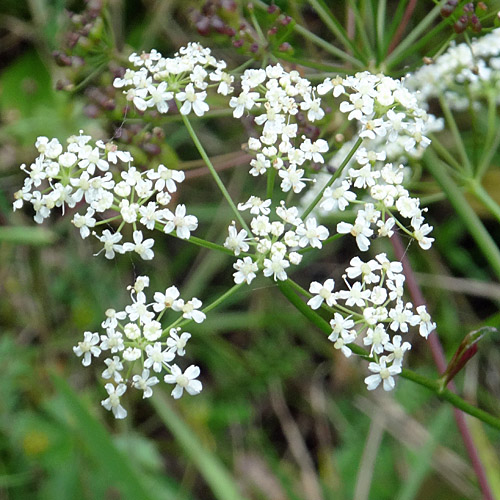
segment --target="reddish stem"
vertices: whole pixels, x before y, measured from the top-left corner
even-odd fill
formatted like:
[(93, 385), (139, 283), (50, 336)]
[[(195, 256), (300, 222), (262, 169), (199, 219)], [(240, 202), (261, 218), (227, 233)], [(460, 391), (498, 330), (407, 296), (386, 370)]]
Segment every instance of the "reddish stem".
[(388, 55), (392, 52), (399, 43), (406, 28), (410, 20), (417, 3), (417, 0), (410, 0), (410, 1), (406, 8), (401, 22), (389, 46), (388, 51)]
[[(454, 408), (454, 415), (458, 428), (471, 461), (472, 465), (477, 476), (479, 485), (485, 500), (495, 500), (491, 489), (482, 463), (466, 421), (465, 414), (456, 408)], [(391, 238), (391, 242), (397, 259), (402, 263), (407, 285), (413, 302), (415, 306), (426, 305), (424, 298), (407, 257), (405, 249), (400, 238), (399, 234), (395, 233)], [(436, 333), (434, 332), (429, 335), (428, 340), (434, 361), (440, 374), (446, 370), (447, 364), (442, 346)], [(451, 382), (447, 385), (452, 392), (457, 392), (454, 382)]]

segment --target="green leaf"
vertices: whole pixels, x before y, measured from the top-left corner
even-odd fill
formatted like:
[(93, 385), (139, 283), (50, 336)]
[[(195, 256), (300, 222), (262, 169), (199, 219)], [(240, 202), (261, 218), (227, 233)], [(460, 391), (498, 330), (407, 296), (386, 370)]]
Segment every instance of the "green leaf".
[(202, 475), (212, 491), (213, 495), (219, 500), (244, 500), (234, 480), (217, 457), (205, 447), (203, 445), (189, 426), (177, 415), (167, 397), (158, 390), (157, 390), (154, 397), (150, 399), (152, 405), (165, 425), (174, 436), (178, 443), (184, 451), (186, 455), (193, 463)]
[(27, 245), (40, 246), (51, 245), (56, 241), (57, 237), (55, 233), (43, 227), (19, 226), (0, 226), (0, 243), (10, 243), (20, 245)]
[(65, 404), (68, 413), (75, 423), (74, 431), (80, 434), (81, 440), (86, 446), (91, 457), (116, 485), (121, 491), (126, 499), (157, 500), (164, 498), (159, 491), (152, 493), (142, 475), (138, 473), (137, 469), (117, 448), (105, 428), (88, 410), (65, 380), (58, 375), (52, 374), (52, 380)]

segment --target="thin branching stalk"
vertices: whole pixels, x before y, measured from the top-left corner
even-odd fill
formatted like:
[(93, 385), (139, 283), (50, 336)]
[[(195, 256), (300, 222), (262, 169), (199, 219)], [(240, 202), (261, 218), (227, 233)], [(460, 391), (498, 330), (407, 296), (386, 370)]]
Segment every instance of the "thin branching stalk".
[[(500, 430), (500, 419), (472, 405), (449, 390), (440, 390), (439, 382), (406, 369), (400, 375), (434, 392), (440, 398), (450, 402), (454, 407), (458, 408), (495, 428)], [(282, 293), (291, 303), (298, 310), (312, 323), (326, 334), (331, 334), (332, 329), (328, 322), (308, 306), (296, 292), (302, 288), (289, 279), (286, 281), (278, 282), (278, 287)], [(356, 354), (368, 360), (372, 360), (366, 350), (355, 344), (349, 344), (348, 347)]]
[(323, 196), (324, 191), (334, 183), (336, 179), (340, 176), (343, 170), (349, 162), (363, 142), (363, 138), (359, 137), (351, 150), (347, 155), (335, 173), (331, 177), (315, 198), (311, 203), (306, 209), (302, 215), (303, 219), (305, 219), (321, 200)]
[(182, 116), (183, 121), (197, 149), (211, 173), (217, 185), (230, 206), (235, 216), (241, 225), (247, 232), (248, 234), (252, 234), (250, 230), (237, 208), (225, 186), (218, 174), (204, 148), (197, 136), (187, 116), (183, 115)]
[(447, 167), (435, 154), (432, 150), (428, 150), (424, 158), (426, 167), (433, 176), (440, 186), (463, 223), (481, 250), (485, 258), (493, 269), (498, 279), (500, 279), (500, 252), (498, 247), (478, 216), (468, 203), (462, 191), (456, 184), (447, 172)]
[[(457, 395), (455, 384), (450, 381), (448, 389), (442, 389), (438, 381), (429, 381), (420, 375), (408, 370), (403, 370), (402, 376), (419, 384), (424, 385), (435, 392), (442, 398), (450, 402), (454, 407), (454, 414), (458, 429), (461, 435), (477, 477), (484, 498), (488, 500), (495, 500), (477, 449), (462, 411), (474, 416), (486, 423), (500, 429), (500, 419), (471, 405)], [(415, 306), (426, 305), (425, 300), (415, 277), (399, 235), (395, 232), (391, 240), (396, 256), (402, 263), (407, 285), (413, 302)], [(435, 363), (440, 373), (445, 371), (447, 364), (443, 349), (436, 332), (432, 332), (429, 337), (429, 343)]]

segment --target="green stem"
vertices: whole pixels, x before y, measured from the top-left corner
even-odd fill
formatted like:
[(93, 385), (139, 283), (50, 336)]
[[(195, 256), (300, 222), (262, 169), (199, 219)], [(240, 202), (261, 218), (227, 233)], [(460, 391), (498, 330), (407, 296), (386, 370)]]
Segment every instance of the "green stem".
[(468, 174), (472, 177), (473, 173), (473, 168), (468, 157), (461, 135), (456, 122), (446, 100), (443, 95), (439, 95), (439, 101), (444, 113), (446, 121), (451, 131), (454, 138), (455, 144), (457, 147), (465, 169)]
[(305, 38), (309, 40), (314, 43), (327, 52), (347, 62), (351, 63), (354, 67), (361, 68), (365, 67), (365, 64), (356, 58), (352, 56), (346, 52), (336, 47), (308, 30), (300, 25), (295, 25), (294, 30)]
[(319, 203), (323, 196), (324, 191), (334, 183), (336, 179), (340, 176), (343, 170), (348, 163), (351, 159), (357, 150), (361, 145), (363, 141), (363, 138), (359, 137), (351, 150), (345, 158), (340, 166), (321, 190), (316, 197), (312, 202), (307, 208), (302, 215), (303, 221), (307, 216), (316, 206)]
[(435, 18), (439, 15), (441, 7), (440, 5), (436, 5), (422, 21), (407, 35), (403, 41), (396, 46), (386, 61), (387, 67), (392, 68), (400, 60), (407, 50), (412, 50), (416, 41), (421, 34), (428, 30), (429, 26), (433, 23)]
[[(470, 404), (460, 397), (447, 389), (440, 390), (439, 382), (421, 375), (408, 369), (403, 369), (401, 376), (431, 390), (440, 398), (446, 400), (455, 407), (495, 428), (500, 429), (500, 418), (494, 416)], [(328, 322), (311, 309), (294, 291), (294, 284), (289, 280), (277, 284), (283, 295), (309, 320), (316, 326), (325, 333), (330, 334), (332, 330)], [(354, 353), (359, 355), (368, 360), (372, 360), (367, 352), (361, 347), (354, 344), (347, 345)]]
[(492, 157), (496, 154), (498, 149), (500, 145), (500, 129), (499, 129), (490, 147), (486, 149), (484, 153), (479, 162), (477, 169), (476, 176), (475, 176), (479, 181), (483, 177), (486, 171), (489, 167), (491, 163)]
[(365, 63), (367, 62), (361, 53), (349, 38), (345, 30), (326, 5), (323, 0), (308, 0), (309, 5), (315, 10), (324, 23), (336, 38), (341, 41), (345, 48), (350, 50), (353, 53), (357, 55), (357, 57)]
[(212, 242), (196, 237), (191, 235), (188, 241), (198, 246), (225, 253), (229, 255), (234, 256), (234, 252), (231, 250), (221, 245), (216, 244)]
[(377, 63), (380, 63), (383, 57), (384, 47), (384, 37), (386, 32), (385, 28), (386, 6), (387, 0), (379, 0), (378, 3), (376, 23), (377, 47)]
[(487, 94), (488, 109), (487, 112), (487, 126), (486, 137), (483, 143), (483, 153), (477, 167), (476, 178), (481, 179), (482, 175), (484, 175), (484, 171), (489, 167), (492, 153), (496, 152), (497, 147), (493, 148), (493, 145), (498, 134), (495, 134), (496, 128), (496, 95), (491, 89)]
[(236, 206), (232, 200), (230, 195), (219, 176), (206, 152), (198, 138), (187, 116), (181, 115), (184, 123), (197, 149), (212, 175), (217, 185), (233, 211), (237, 219), (241, 225), (247, 232), (249, 236), (251, 232)]
[[(219, 306), (223, 302), (232, 295), (236, 293), (240, 289), (247, 284), (244, 282), (239, 284), (236, 284), (207, 306), (201, 310), (202, 312), (207, 313)], [(175, 326), (183, 327), (192, 322), (192, 319), (185, 319)], [(172, 326), (172, 325), (166, 329), (163, 331), (168, 331)]]
[[(169, 233), (169, 235), (180, 239), (201, 247), (206, 248), (224, 253), (229, 255), (234, 256), (234, 252), (231, 250), (215, 243), (199, 238), (195, 236), (191, 235), (188, 240), (183, 239), (178, 237), (175, 231)], [(163, 228), (160, 223), (155, 223), (155, 229), (163, 233)], [(245, 256), (249, 254), (242, 253), (240, 254)]]
[(355, 23), (358, 31), (361, 42), (365, 49), (367, 55), (370, 63), (374, 59), (375, 55), (371, 44), (367, 34), (367, 27), (365, 22), (354, 0), (348, 0), (349, 6), (353, 13), (355, 19)]
[(229, 297), (234, 294), (240, 289), (244, 287), (246, 285), (245, 281), (244, 283), (236, 284), (218, 298), (202, 310), (206, 313), (212, 310), (218, 306), (223, 302)]
[(435, 154), (432, 150), (428, 149), (424, 158), (426, 159), (426, 166), (435, 179), (439, 184), (470, 234), (474, 239), (499, 279), (500, 279), (500, 252), (496, 244), (478, 216), (470, 206), (461, 190), (455, 183), (446, 171), (446, 166)]
[[(322, 242), (323, 247), (327, 244), (340, 238), (344, 235), (342, 234), (336, 234), (332, 236), (331, 236)], [(315, 249), (314, 247), (306, 247), (299, 250), (298, 249), (298, 253), (302, 254), (306, 253)]]
[(433, 392), (440, 398), (446, 400), (455, 407), (470, 415), (475, 417), (491, 426), (500, 430), (500, 419), (491, 414), (472, 405), (456, 394), (447, 389), (440, 390), (439, 382), (428, 378), (410, 370), (403, 369), (401, 375), (403, 377), (431, 390)]
[(252, 23), (261, 43), (264, 44), (266, 43), (266, 39), (255, 15), (253, 7), (249, 9), (249, 10)]
[(500, 207), (491, 197), (481, 184), (480, 181), (475, 180), (470, 182), (469, 182), (468, 186), (471, 193), (487, 208), (496, 219), (500, 222)]
[(268, 199), (272, 200), (273, 194), (276, 175), (276, 171), (277, 172), (275, 168), (271, 167), (267, 172), (267, 190), (266, 195), (267, 199)]
[(446, 147), (444, 147), (440, 141), (439, 141), (434, 134), (429, 134), (429, 138), (432, 140), (431, 145), (437, 152), (449, 165), (453, 167), (459, 172), (463, 173), (463, 168), (461, 164), (453, 157)]
[[(350, 62), (354, 66), (361, 69), (365, 67), (365, 64), (359, 60), (311, 32), (304, 27), (296, 23), (292, 29), (301, 35), (327, 52), (347, 62)], [(268, 10), (269, 5), (261, 0), (254, 0), (254, 5), (263, 10)], [(282, 58), (281, 53), (278, 57)]]

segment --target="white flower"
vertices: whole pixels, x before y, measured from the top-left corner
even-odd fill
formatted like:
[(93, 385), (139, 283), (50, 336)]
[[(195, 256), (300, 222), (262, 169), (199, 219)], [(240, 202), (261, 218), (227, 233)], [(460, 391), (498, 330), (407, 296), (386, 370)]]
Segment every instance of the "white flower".
[(229, 106), (234, 109), (233, 114), (233, 118), (241, 118), (243, 114), (245, 109), (250, 110), (256, 104), (256, 100), (259, 98), (259, 94), (256, 92), (252, 92), (244, 91), (237, 97), (233, 97), (230, 99)]
[(156, 203), (151, 201), (147, 205), (143, 205), (139, 207), (139, 212), (141, 216), (140, 222), (149, 230), (154, 230), (156, 222), (159, 222), (163, 214), (161, 210), (158, 210), (158, 207)]
[(379, 271), (382, 267), (379, 262), (375, 260), (371, 260), (365, 263), (357, 256), (352, 258), (350, 262), (350, 266), (346, 270), (347, 276), (351, 279), (357, 278), (358, 276), (362, 276), (362, 281), (367, 284), (378, 283), (380, 280), (380, 276), (373, 271)]
[(250, 160), (250, 164), (252, 167), (249, 172), (251, 175), (256, 176), (265, 174), (268, 168), (270, 168), (271, 164), (270, 160), (266, 158), (264, 154), (260, 153), (255, 157), (257, 158)]
[(163, 331), (160, 323), (155, 320), (151, 320), (153, 321), (146, 322), (143, 327), (143, 335), (148, 341), (153, 342), (159, 339), (162, 335)]
[(379, 363), (373, 362), (369, 363), (368, 369), (375, 374), (365, 378), (365, 382), (367, 385), (367, 389), (371, 391), (377, 388), (382, 381), (383, 383), (383, 387), (385, 391), (391, 391), (395, 386), (395, 382), (393, 377), (401, 372), (401, 367), (393, 363), (390, 367), (385, 366), (388, 360), (386, 356), (381, 356)]
[(271, 259), (264, 259), (264, 268), (263, 272), (264, 276), (268, 277), (272, 276), (276, 282), (277, 280), (284, 281), (287, 279), (287, 275), (285, 269), (289, 267), (290, 263), (279, 253), (276, 253), (271, 256)]
[(411, 343), (407, 342), (402, 343), (402, 337), (399, 335), (395, 335), (392, 340), (392, 343), (389, 342), (384, 345), (385, 350), (391, 353), (388, 357), (388, 360), (393, 362), (393, 365), (398, 366), (402, 366), (403, 358), (405, 352), (411, 349)]
[(87, 238), (90, 234), (90, 228), (94, 227), (96, 223), (96, 219), (92, 217), (95, 213), (95, 210), (89, 207), (88, 207), (85, 215), (75, 214), (73, 218), (72, 222), (76, 227), (80, 229), (80, 234), (83, 239)]
[(177, 93), (175, 97), (178, 101), (183, 102), (183, 104), (179, 111), (184, 115), (188, 115), (192, 109), (197, 116), (203, 116), (203, 114), (209, 110), (208, 103), (204, 102), (208, 94), (204, 91), (196, 93), (194, 87), (192, 83), (189, 83), (186, 87), (184, 92)]
[[(104, 243), (105, 257), (111, 259), (115, 257), (115, 252), (120, 253), (124, 253), (123, 245), (118, 245), (118, 243), (122, 238), (122, 234), (118, 232), (113, 234), (107, 229), (105, 229), (100, 237), (96, 235), (97, 239), (103, 243)], [(94, 255), (98, 255), (102, 250), (96, 254)]]
[(415, 325), (420, 318), (413, 319), (415, 318), (411, 310), (411, 304), (404, 305), (402, 302), (398, 302), (395, 308), (392, 308), (389, 312), (389, 317), (393, 320), (390, 325), (390, 329), (394, 331), (400, 331), (404, 333), (408, 332), (408, 323), (411, 325)]
[(310, 284), (309, 293), (315, 294), (307, 303), (313, 310), (318, 309), (324, 301), (331, 307), (336, 303), (335, 296), (333, 292), (334, 284), (334, 279), (327, 279), (323, 285), (320, 283), (315, 281)]
[(303, 255), (297, 252), (293, 252), (293, 251), (289, 253), (288, 257), (291, 264), (295, 265), (299, 265), (301, 262), (303, 258)]
[(154, 301), (153, 308), (155, 312), (160, 312), (167, 308), (171, 308), (175, 301), (179, 298), (180, 294), (178, 290), (175, 286), (171, 286), (166, 290), (164, 294), (160, 292), (155, 292), (154, 297)]
[(121, 332), (117, 332), (110, 329), (106, 335), (101, 335), (101, 343), (100, 347), (103, 351), (110, 350), (111, 353), (119, 352), (124, 350), (124, 345), (123, 336)]
[(135, 323), (127, 323), (124, 327), (124, 333), (128, 340), (135, 340), (141, 337), (141, 330), (139, 326)]
[(147, 345), (146, 348), (147, 359), (144, 362), (144, 367), (148, 369), (152, 367), (153, 371), (159, 373), (162, 369), (164, 364), (168, 363), (174, 359), (175, 354), (171, 352), (167, 349), (162, 350), (162, 344), (159, 342), (155, 342), (154, 345)]
[(340, 104), (339, 109), (342, 113), (349, 113), (348, 120), (355, 119), (359, 121), (363, 121), (364, 115), (368, 116), (372, 114), (373, 110), (373, 99), (367, 95), (353, 94), (350, 97), (351, 103), (344, 101)]
[(150, 372), (148, 369), (144, 369), (141, 375), (134, 375), (132, 379), (133, 385), (136, 389), (143, 390), (143, 399), (151, 397), (153, 393), (151, 387), (159, 383), (159, 379), (155, 376), (151, 377), (149, 376)]
[(434, 238), (429, 237), (425, 236), (432, 231), (433, 227), (427, 224), (422, 225), (423, 219), (416, 219), (412, 224), (414, 229), (413, 236), (417, 240), (419, 244), (422, 249), (427, 250), (431, 247)]
[(359, 169), (349, 169), (348, 173), (351, 179), (355, 179), (354, 182), (354, 187), (359, 188), (363, 188), (370, 187), (375, 185), (376, 181), (380, 176), (380, 172), (377, 170), (372, 170), (371, 164), (368, 164)]
[(332, 332), (328, 338), (330, 341), (335, 342), (339, 337), (343, 337), (353, 334), (352, 328), (354, 327), (354, 322), (351, 318), (351, 315), (345, 318), (338, 312), (334, 313), (334, 318), (330, 320), (330, 325), (332, 328)]
[(304, 173), (304, 169), (297, 169), (297, 165), (291, 164), (288, 169), (284, 170), (279, 170), (278, 174), (282, 179), (280, 186), (283, 192), (287, 192), (291, 189), (296, 193), (300, 193), (306, 185), (304, 181), (311, 180), (309, 179), (303, 178)]
[(142, 350), (136, 347), (128, 347), (123, 351), (122, 355), (123, 359), (127, 361), (132, 362), (138, 360), (142, 355)]
[(364, 290), (360, 282), (355, 282), (349, 290), (343, 290), (338, 292), (338, 296), (342, 299), (346, 300), (346, 305), (350, 307), (354, 305), (362, 308), (366, 306), (366, 302), (370, 297), (370, 290)]
[(169, 209), (165, 209), (165, 218), (167, 221), (164, 228), (164, 232), (168, 234), (175, 229), (178, 237), (182, 239), (189, 239), (191, 232), (195, 230), (198, 225), (198, 221), (196, 217), (192, 215), (186, 215), (186, 208), (184, 204), (177, 205), (174, 215)]
[(191, 395), (196, 395), (200, 393), (202, 389), (202, 384), (197, 378), (200, 374), (200, 370), (198, 366), (192, 365), (187, 368), (183, 374), (182, 370), (175, 364), (171, 368), (171, 374), (165, 375), (164, 380), (167, 383), (176, 385), (171, 394), (175, 399), (179, 399), (182, 396), (184, 389)]
[(134, 251), (144, 260), (153, 260), (154, 254), (152, 248), (154, 244), (154, 239), (150, 238), (143, 241), (143, 235), (142, 231), (138, 230), (133, 232), (133, 237), (134, 243), (129, 242), (123, 243), (123, 249), (127, 252)]
[(356, 238), (356, 242), (358, 247), (361, 251), (367, 251), (370, 245), (369, 237), (372, 237), (373, 231), (370, 227), (370, 223), (362, 216), (358, 215), (355, 221), (354, 225), (349, 223), (343, 222), (338, 223), (337, 228), (337, 232), (341, 234), (347, 234), (349, 233)]
[(68, 152), (61, 154), (58, 159), (59, 164), (64, 167), (69, 168), (76, 164), (78, 158), (75, 154)]
[(349, 190), (351, 186), (350, 182), (346, 180), (341, 181), (337, 181), (331, 186), (325, 189), (321, 203), (320, 208), (328, 212), (337, 210), (344, 211), (350, 203), (356, 199), (356, 194)]
[[(349, 358), (352, 354), (352, 350), (347, 345), (354, 342), (356, 338), (356, 332), (352, 331), (348, 333), (344, 332), (339, 335), (334, 342), (334, 348), (342, 351), (345, 357)], [(329, 339), (333, 341), (333, 334), (329, 335)]]
[(182, 299), (176, 299), (171, 308), (175, 311), (182, 312), (185, 319), (191, 319), (198, 323), (202, 323), (206, 318), (206, 314), (198, 310), (202, 305), (201, 301), (194, 296), (192, 299), (186, 302)]
[(432, 322), (431, 317), (428, 313), (425, 305), (421, 305), (416, 308), (420, 320), (419, 325), (419, 332), (422, 337), (427, 338), (430, 333), (436, 328), (436, 323)]
[(105, 312), (106, 319), (100, 324), (104, 328), (110, 328), (114, 329), (118, 325), (118, 321), (126, 318), (126, 314), (124, 311), (118, 312), (112, 308), (108, 308)]
[(246, 203), (238, 203), (238, 210), (243, 211), (250, 208), (250, 213), (254, 215), (260, 215), (258, 214), (267, 215), (271, 212), (270, 211), (271, 199), (262, 200), (261, 198), (255, 196), (251, 196)]
[(124, 368), (120, 358), (117, 356), (113, 356), (113, 358), (109, 358), (104, 360), (104, 362), (108, 367), (103, 371), (102, 376), (105, 379), (109, 379), (113, 377), (115, 382), (118, 383), (122, 381), (122, 376), (120, 372)]
[(176, 183), (180, 183), (184, 181), (185, 175), (183, 171), (179, 170), (173, 170), (169, 169), (162, 164), (160, 164), (157, 171), (149, 170), (146, 174), (148, 178), (152, 180), (156, 180), (154, 187), (156, 191), (161, 191), (166, 188), (170, 193), (176, 192), (177, 188)]
[(84, 334), (84, 340), (78, 343), (78, 345), (73, 347), (74, 353), (79, 357), (83, 356), (82, 361), (83, 366), (90, 366), (92, 356), (97, 357), (101, 354), (101, 350), (97, 345), (100, 341), (98, 333), (86, 331)]
[(233, 224), (228, 227), (228, 232), (229, 234), (224, 243), (224, 247), (228, 248), (234, 252), (235, 256), (238, 256), (241, 252), (245, 252), (249, 249), (249, 245), (245, 241), (248, 235), (247, 231), (243, 229), (238, 233), (236, 228)]
[(307, 94), (304, 97), (304, 101), (300, 105), (301, 109), (305, 111), (308, 110), (307, 117), (309, 121), (313, 122), (317, 120), (321, 120), (325, 114), (321, 106), (321, 98), (311, 99), (311, 95)]
[(315, 217), (310, 217), (306, 220), (305, 225), (299, 225), (296, 230), (296, 234), (300, 237), (299, 242), (299, 246), (302, 247), (309, 245), (314, 248), (322, 248), (322, 243), (320, 243), (329, 237), (329, 233), (326, 227), (321, 225), (317, 226), (317, 222)]
[(374, 353), (381, 354), (384, 350), (385, 346), (390, 340), (390, 338), (382, 324), (378, 324), (375, 328), (368, 328), (366, 335), (363, 340), (363, 344), (366, 346), (372, 346), (370, 352), (371, 357)]
[(328, 152), (328, 143), (323, 139), (317, 139), (314, 143), (308, 138), (301, 143), (300, 148), (305, 154), (305, 158), (314, 162), (319, 163), (324, 163), (324, 159), (321, 153), (325, 153)]
[(95, 148), (88, 147), (88, 149), (84, 149), (80, 150), (79, 158), (81, 158), (77, 165), (82, 169), (84, 169), (93, 176), (96, 167), (102, 171), (107, 171), (109, 168), (109, 164), (107, 161), (100, 157), (100, 153), (99, 148), (95, 147)]
[(161, 113), (167, 113), (169, 109), (168, 101), (173, 100), (173, 93), (166, 91), (167, 87), (167, 83), (163, 81), (156, 86), (150, 84), (147, 89), (149, 94), (150, 94), (150, 98), (146, 99), (145, 100), (147, 107), (152, 107), (156, 106), (157, 110)]
[(248, 284), (250, 284), (256, 276), (256, 273), (258, 269), (257, 263), (253, 262), (251, 257), (246, 256), (242, 259), (239, 259), (233, 264), (233, 268), (237, 271), (233, 274), (235, 283), (238, 284), (245, 282)]
[(401, 276), (403, 269), (402, 263), (397, 261), (392, 262), (388, 260), (385, 253), (381, 253), (374, 258), (381, 264), (383, 272), (385, 273), (389, 279), (394, 279), (398, 276), (402, 277), (404, 282), (404, 276)]
[(185, 352), (185, 347), (188, 341), (191, 337), (191, 334), (188, 332), (183, 332), (179, 338), (178, 332), (181, 329), (172, 328), (169, 333), (169, 337), (168, 337), (166, 342), (168, 347), (171, 352), (180, 356), (184, 356)]
[(120, 397), (125, 393), (127, 388), (125, 384), (119, 384), (116, 388), (110, 382), (104, 386), (109, 396), (109, 397), (101, 402), (102, 406), (109, 411), (112, 411), (116, 419), (124, 419), (127, 415), (127, 411), (121, 406), (120, 401)]
[(250, 224), (253, 234), (260, 236), (264, 236), (262, 237), (268, 236), (271, 231), (272, 227), (268, 217), (264, 215), (260, 215), (253, 218)]

